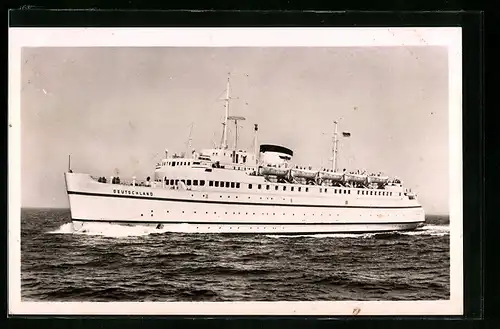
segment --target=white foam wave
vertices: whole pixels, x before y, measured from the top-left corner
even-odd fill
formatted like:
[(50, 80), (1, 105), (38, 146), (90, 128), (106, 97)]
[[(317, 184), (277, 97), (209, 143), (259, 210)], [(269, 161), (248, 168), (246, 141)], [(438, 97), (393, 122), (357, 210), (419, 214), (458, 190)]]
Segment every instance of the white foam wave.
[(157, 228), (153, 226), (127, 226), (105, 223), (86, 223), (79, 228), (77, 228), (71, 223), (67, 223), (60, 226), (57, 230), (48, 232), (52, 234), (67, 234), (84, 235), (95, 236), (114, 237), (118, 238), (123, 237), (146, 236), (152, 233), (164, 233), (168, 231)]
[(274, 238), (298, 238), (302, 237), (315, 238), (351, 238), (364, 239), (371, 238), (379, 234), (389, 234), (393, 233), (395, 234), (417, 236), (417, 235), (436, 236), (445, 236), (449, 235), (450, 229), (448, 225), (426, 225), (424, 226), (412, 231), (387, 232), (365, 233), (337, 233), (325, 234), (303, 235), (267, 235), (267, 237)]
[(449, 235), (450, 231), (450, 227), (447, 225), (425, 225), (413, 231), (400, 232), (402, 233), (400, 234), (409, 235), (423, 235), (440, 236), (444, 236)]

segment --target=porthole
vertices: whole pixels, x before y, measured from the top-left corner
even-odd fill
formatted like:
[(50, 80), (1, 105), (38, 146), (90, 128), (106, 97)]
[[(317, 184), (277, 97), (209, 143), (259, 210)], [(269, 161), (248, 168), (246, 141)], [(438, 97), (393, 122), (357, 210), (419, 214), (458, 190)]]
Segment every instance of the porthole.
[(185, 213), (185, 211), (182, 211), (182, 213)]
[(195, 214), (198, 212), (194, 211)]

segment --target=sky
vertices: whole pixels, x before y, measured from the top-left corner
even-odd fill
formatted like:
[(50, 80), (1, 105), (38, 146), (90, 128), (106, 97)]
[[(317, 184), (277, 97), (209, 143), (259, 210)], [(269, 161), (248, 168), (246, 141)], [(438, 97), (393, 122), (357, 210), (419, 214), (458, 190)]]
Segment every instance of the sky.
[[(21, 71), (21, 200), (23, 207), (68, 207), (63, 174), (68, 168), (68, 155), (71, 154), (73, 171), (90, 173), (97, 176), (144, 177), (152, 175), (155, 164), (162, 158), (165, 149), (179, 153), (187, 150), (187, 144), (191, 131), (192, 145), (197, 151), (220, 143), (224, 113), (224, 95), (228, 73), (232, 74), (230, 115), (244, 116), (247, 120), (240, 122), (238, 147), (252, 150), (254, 122), (259, 124), (259, 142), (283, 145), (294, 150), (294, 163), (313, 167), (330, 166), (333, 126), (333, 120), (339, 120), (339, 130), (351, 132), (351, 137), (339, 141), (339, 168), (362, 169), (398, 177), (417, 194), (426, 212), (432, 214), (449, 214), (448, 61), (447, 48), (435, 46), (406, 47), (266, 48), (190, 48), (160, 47), (22, 48)], [(234, 125), (230, 125), (229, 143), (232, 147)]]

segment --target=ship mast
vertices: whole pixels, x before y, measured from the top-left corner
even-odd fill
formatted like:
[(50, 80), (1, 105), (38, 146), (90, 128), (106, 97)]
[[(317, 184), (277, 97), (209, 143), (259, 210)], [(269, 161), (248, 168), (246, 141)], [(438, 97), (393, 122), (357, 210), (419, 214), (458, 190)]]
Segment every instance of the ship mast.
[(223, 149), (227, 149), (228, 148), (227, 139), (227, 130), (228, 124), (229, 110), (230, 90), (230, 73), (228, 73), (225, 103), (225, 116), (224, 120), (223, 143)]
[(337, 170), (337, 163), (338, 143), (338, 122), (336, 121), (334, 121), (334, 132), (332, 150), (332, 169), (335, 173)]

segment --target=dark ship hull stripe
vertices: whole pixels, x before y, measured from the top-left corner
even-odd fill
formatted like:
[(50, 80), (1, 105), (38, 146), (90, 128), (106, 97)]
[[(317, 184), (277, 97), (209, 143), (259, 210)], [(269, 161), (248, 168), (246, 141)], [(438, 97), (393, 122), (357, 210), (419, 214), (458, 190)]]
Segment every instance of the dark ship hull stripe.
[(315, 225), (313, 226), (324, 225), (328, 226), (331, 225), (337, 226), (344, 225), (414, 225), (421, 224), (421, 221), (399, 222), (329, 222), (325, 223), (315, 222), (304, 223), (298, 222), (294, 223), (288, 222), (237, 222), (213, 221), (209, 222), (189, 221), (146, 221), (140, 220), (136, 221), (132, 220), (125, 220), (101, 219), (97, 220), (87, 219), (79, 219), (73, 218), (72, 221), (83, 222), (94, 222), (116, 223), (139, 224), (162, 224), (166, 225), (173, 224), (210, 225), (242, 225), (265, 226), (272, 225), (281, 226), (308, 226)]

